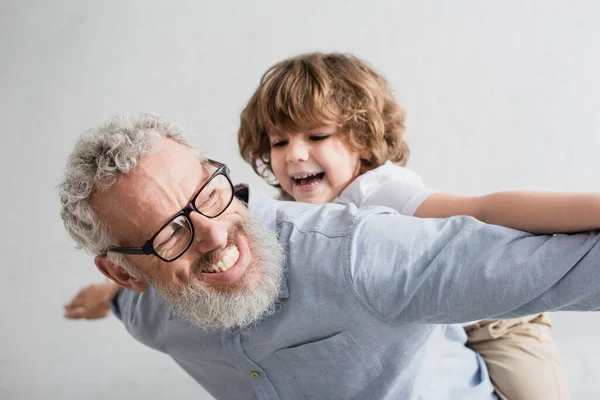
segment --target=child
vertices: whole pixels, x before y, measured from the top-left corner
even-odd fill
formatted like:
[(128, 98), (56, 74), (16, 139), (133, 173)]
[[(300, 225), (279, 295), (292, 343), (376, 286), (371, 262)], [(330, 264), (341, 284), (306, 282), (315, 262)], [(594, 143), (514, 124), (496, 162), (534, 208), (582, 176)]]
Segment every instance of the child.
[[(281, 190), (281, 198), (312, 203), (339, 202), (353, 203), (357, 206), (382, 205), (394, 208), (402, 214), (419, 217), (447, 217), (455, 215), (469, 215), (488, 223), (502, 225), (535, 233), (570, 232), (600, 228), (600, 222), (590, 218), (592, 214), (600, 215), (600, 196), (596, 195), (517, 192), (498, 193), (480, 197), (459, 196), (436, 192), (426, 188), (417, 174), (403, 167), (410, 152), (404, 139), (404, 115), (385, 79), (364, 62), (349, 54), (305, 54), (282, 61), (267, 71), (242, 114), (238, 138), (242, 156), (260, 176)], [(538, 315), (511, 320), (471, 322), (465, 326), (468, 337), (467, 345), (482, 356), (487, 364), (491, 379), (500, 397), (504, 399), (570, 399), (565, 372), (551, 337), (551, 327), (547, 314)]]

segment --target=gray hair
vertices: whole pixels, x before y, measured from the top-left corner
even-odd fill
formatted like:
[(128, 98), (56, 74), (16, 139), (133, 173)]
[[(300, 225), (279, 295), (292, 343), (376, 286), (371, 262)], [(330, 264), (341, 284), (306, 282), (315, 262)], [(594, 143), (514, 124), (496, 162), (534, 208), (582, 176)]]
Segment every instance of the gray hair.
[[(123, 115), (111, 118), (99, 127), (85, 131), (81, 136), (69, 158), (63, 182), (58, 186), (61, 204), (61, 216), (68, 232), (76, 242), (78, 248), (83, 248), (94, 254), (105, 254), (109, 247), (118, 245), (105, 224), (99, 218), (92, 205), (91, 198), (97, 190), (106, 188), (114, 184), (121, 175), (129, 173), (142, 158), (156, 151), (160, 138), (169, 138), (191, 149), (195, 150), (187, 140), (180, 126), (170, 123), (163, 118), (147, 114), (142, 114), (137, 116)], [(110, 252), (112, 261), (124, 267), (128, 266), (124, 257)]]

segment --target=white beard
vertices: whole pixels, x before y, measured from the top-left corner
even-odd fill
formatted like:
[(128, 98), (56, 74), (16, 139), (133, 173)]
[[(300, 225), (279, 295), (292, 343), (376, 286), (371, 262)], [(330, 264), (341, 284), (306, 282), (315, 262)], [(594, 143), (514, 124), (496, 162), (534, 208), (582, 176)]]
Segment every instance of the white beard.
[[(225, 330), (242, 329), (270, 315), (275, 311), (278, 297), (284, 274), (284, 252), (278, 242), (275, 234), (270, 231), (260, 222), (249, 217), (239, 227), (242, 233), (246, 235), (254, 260), (254, 265), (250, 265), (240, 284), (228, 291), (221, 291), (208, 286), (202, 282), (193, 281), (175, 290), (161, 285), (156, 282), (149, 281), (161, 297), (170, 304), (178, 315), (187, 319), (197, 326), (205, 330)], [(249, 280), (257, 281), (251, 290), (244, 283)], [(250, 280), (252, 274), (260, 274), (260, 276)]]

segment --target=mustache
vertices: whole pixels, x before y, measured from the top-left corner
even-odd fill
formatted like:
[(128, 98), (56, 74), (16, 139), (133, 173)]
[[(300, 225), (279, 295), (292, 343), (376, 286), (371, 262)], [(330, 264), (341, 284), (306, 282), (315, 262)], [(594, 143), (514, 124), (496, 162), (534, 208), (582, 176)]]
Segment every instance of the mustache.
[[(192, 271), (195, 273), (201, 273), (206, 270), (210, 267), (214, 266), (220, 259), (220, 255), (223, 249), (216, 249), (209, 252), (205, 253), (197, 260), (192, 264)], [(230, 230), (227, 232), (227, 236), (228, 240), (227, 243), (226, 248), (230, 247), (236, 244), (236, 238), (240, 232), (245, 232), (245, 227), (243, 221), (241, 221), (232, 226)]]

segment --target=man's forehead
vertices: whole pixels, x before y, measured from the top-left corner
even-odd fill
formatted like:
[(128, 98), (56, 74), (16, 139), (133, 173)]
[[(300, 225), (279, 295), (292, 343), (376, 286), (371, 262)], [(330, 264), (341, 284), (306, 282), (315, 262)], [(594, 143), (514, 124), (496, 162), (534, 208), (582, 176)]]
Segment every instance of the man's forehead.
[(122, 176), (116, 184), (97, 195), (94, 202), (97, 210), (110, 226), (113, 233), (119, 237), (136, 243), (127, 245), (139, 245), (138, 241), (148, 239), (151, 234), (182, 208), (184, 207), (201, 185), (208, 177), (208, 171), (201, 165), (199, 156), (190, 149), (170, 140), (164, 140), (158, 151), (142, 159), (130, 173)]
[[(136, 187), (139, 192), (151, 191), (157, 189), (151, 185), (168, 186), (173, 186), (172, 189), (178, 188), (182, 185), (187, 186), (196, 184), (203, 176), (208, 174), (205, 168), (201, 166), (201, 159), (189, 148), (169, 139), (162, 141), (160, 148), (156, 152), (145, 157), (139, 161), (137, 166), (128, 174), (123, 176), (119, 183), (123, 186)], [(185, 186), (180, 189), (185, 190)]]

